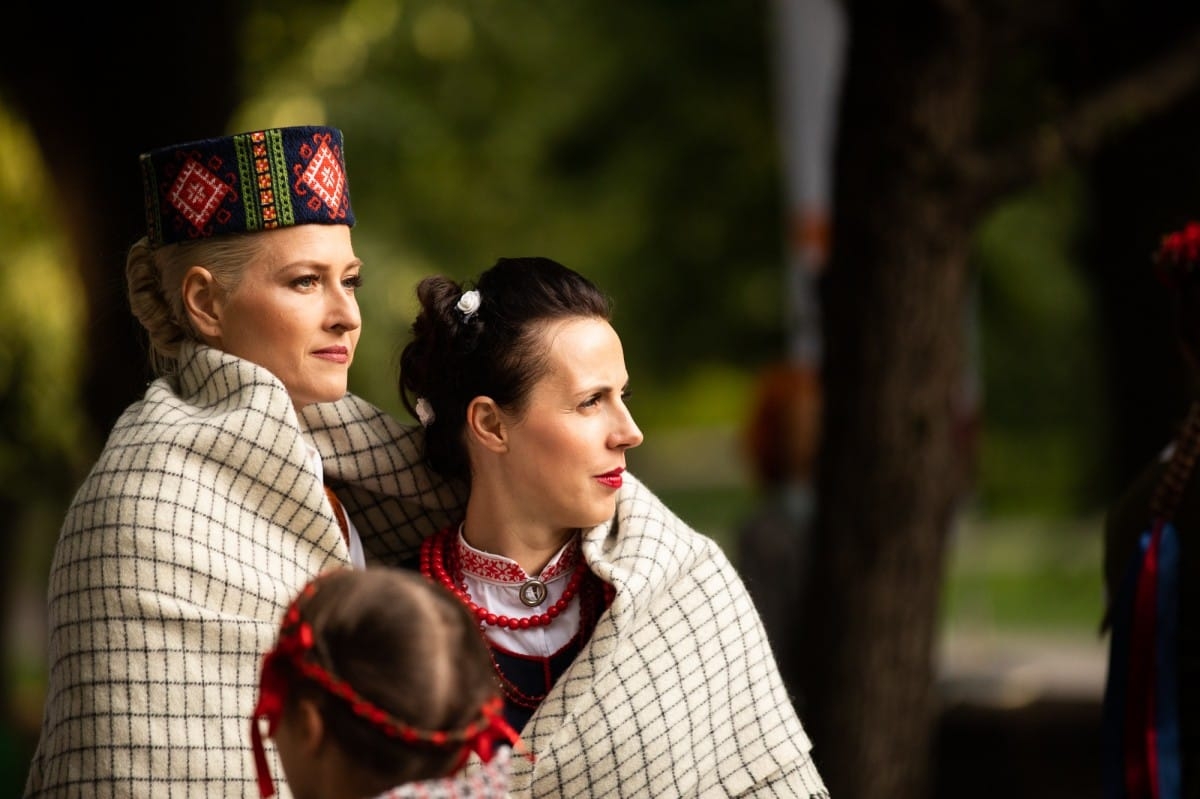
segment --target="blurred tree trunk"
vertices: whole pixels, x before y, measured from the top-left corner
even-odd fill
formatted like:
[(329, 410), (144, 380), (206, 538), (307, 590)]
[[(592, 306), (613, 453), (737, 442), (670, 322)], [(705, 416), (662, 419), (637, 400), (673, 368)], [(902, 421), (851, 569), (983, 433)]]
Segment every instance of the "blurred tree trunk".
[(859, 5), (851, 8), (851, 39), (840, 129), (832, 263), (825, 279), (825, 437), (818, 481), (818, 524), (812, 597), (808, 632), (805, 720), (812, 730), (817, 760), (834, 797), (914, 798), (926, 795), (933, 714), (932, 664), (946, 537), (965, 483), (955, 433), (955, 407), (964, 367), (963, 319), (971, 225), (975, 218), (952, 179), (954, 156), (970, 144), (978, 94), (979, 19), (967, 9), (955, 11), (938, 4), (905, 4), (866, 14)]
[(1011, 131), (1011, 141), (983, 142), (977, 130), (990, 58), (1003, 35), (977, 4), (929, 0), (913, 4), (849, 3), (850, 41), (839, 128), (831, 262), (823, 281), (825, 427), (817, 478), (817, 520), (808, 593), (804, 605), (800, 709), (814, 742), (814, 757), (836, 799), (922, 799), (930, 794), (936, 705), (934, 658), (947, 539), (970, 476), (957, 426), (966, 355), (963, 335), (973, 229), (995, 201), (1036, 181), (1065, 163), (1089, 157), (1118, 133), (1176, 103), (1200, 83), (1195, 32), (1135, 73), (1084, 93), (1054, 118)]
[[(143, 392), (149, 373), (141, 328), (128, 309), (123, 268), (128, 247), (145, 232), (138, 154), (148, 149), (186, 139), (222, 134), (238, 100), (237, 15), (231, 2), (220, 0), (199, 6), (183, 4), (85, 6), (69, 9), (47, 3), (19, 4), (7, 13), (8, 35), (0, 52), (0, 93), (33, 130), (54, 185), (56, 222), (66, 229), (75, 258), (74, 266), (85, 294), (84, 353), (81, 394), (91, 434), (88, 446), (99, 447), (121, 411)], [(0, 531), (5, 549), (15, 550), (13, 524), (22, 514), (5, 511)], [(7, 725), (12, 717), (7, 690), (0, 697), (0, 716)], [(7, 593), (0, 626), (9, 624), (12, 592)], [(10, 570), (20, 561), (8, 558)]]
[(196, 6), (185, 4), (90, 6), (68, 11), (48, 3), (22, 4), (11, 13), (10, 34), (0, 52), (0, 89), (26, 120), (36, 136), (56, 189), (61, 223), (68, 231), (77, 259), (75, 265), (86, 294), (84, 403), (93, 430), (101, 442), (122, 409), (141, 394), (149, 375), (140, 326), (130, 314), (125, 293), (124, 266), (128, 247), (145, 232), (138, 154), (146, 150), (178, 141), (222, 134), (238, 100), (238, 17), (230, 0)]

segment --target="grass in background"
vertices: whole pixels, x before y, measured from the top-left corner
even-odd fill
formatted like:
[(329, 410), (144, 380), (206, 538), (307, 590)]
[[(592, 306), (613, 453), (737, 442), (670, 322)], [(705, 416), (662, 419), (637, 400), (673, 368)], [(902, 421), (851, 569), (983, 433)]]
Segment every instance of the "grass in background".
[(1069, 521), (1038, 517), (990, 519), (967, 513), (951, 537), (943, 599), (943, 624), (950, 630), (967, 627), (1009, 631), (1096, 635), (1103, 611), (1102, 550), (1102, 521), (1099, 515)]
[[(972, 510), (966, 511), (948, 540), (941, 624), (947, 632), (962, 630), (1021, 633), (1062, 634), (1066, 636), (1096, 635), (1103, 610), (1102, 557), (1102, 521), (1098, 513), (1078, 520), (1035, 515), (994, 517)], [(716, 541), (736, 565), (738, 528), (752, 513), (759, 498), (737, 461), (736, 439), (733, 433), (708, 430), (656, 434), (656, 442), (630, 455), (634, 471), (685, 522)]]
[(753, 513), (755, 497), (749, 488), (730, 486), (699, 489), (677, 488), (656, 492), (666, 505), (693, 528), (715, 540), (735, 565), (738, 527)]

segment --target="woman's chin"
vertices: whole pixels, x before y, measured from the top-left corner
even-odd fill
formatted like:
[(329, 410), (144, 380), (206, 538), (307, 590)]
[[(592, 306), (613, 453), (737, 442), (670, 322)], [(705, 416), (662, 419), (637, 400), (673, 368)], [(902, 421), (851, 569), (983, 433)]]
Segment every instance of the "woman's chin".
[(306, 386), (304, 391), (288, 391), (293, 401), (298, 407), (314, 404), (332, 403), (340, 400), (346, 396), (348, 390), (346, 382), (338, 382), (315, 386)]
[(579, 526), (583, 529), (589, 529), (609, 521), (614, 517), (616, 510), (616, 501), (614, 497), (602, 503), (597, 504), (587, 518)]

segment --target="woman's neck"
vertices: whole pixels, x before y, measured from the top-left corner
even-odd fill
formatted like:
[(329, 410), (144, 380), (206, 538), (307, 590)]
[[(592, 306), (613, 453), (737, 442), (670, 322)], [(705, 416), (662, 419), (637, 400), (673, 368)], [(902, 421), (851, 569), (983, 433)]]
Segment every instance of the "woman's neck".
[(558, 530), (498, 523), (495, 516), (479, 512), (469, 505), (462, 530), (465, 541), (476, 549), (513, 560), (529, 575), (537, 576), (577, 531), (572, 529)]

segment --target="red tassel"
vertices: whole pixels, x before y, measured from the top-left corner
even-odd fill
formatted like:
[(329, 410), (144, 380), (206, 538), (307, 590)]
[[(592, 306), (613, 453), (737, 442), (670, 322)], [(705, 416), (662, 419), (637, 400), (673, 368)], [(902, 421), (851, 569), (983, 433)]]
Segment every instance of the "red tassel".
[(1157, 799), (1157, 781), (1154, 740), (1154, 710), (1153, 659), (1155, 655), (1155, 625), (1157, 594), (1157, 572), (1158, 546), (1162, 528), (1161, 522), (1156, 522), (1143, 561), (1136, 589), (1130, 644), (1128, 710), (1125, 721), (1125, 741), (1126, 783), (1129, 799)]

